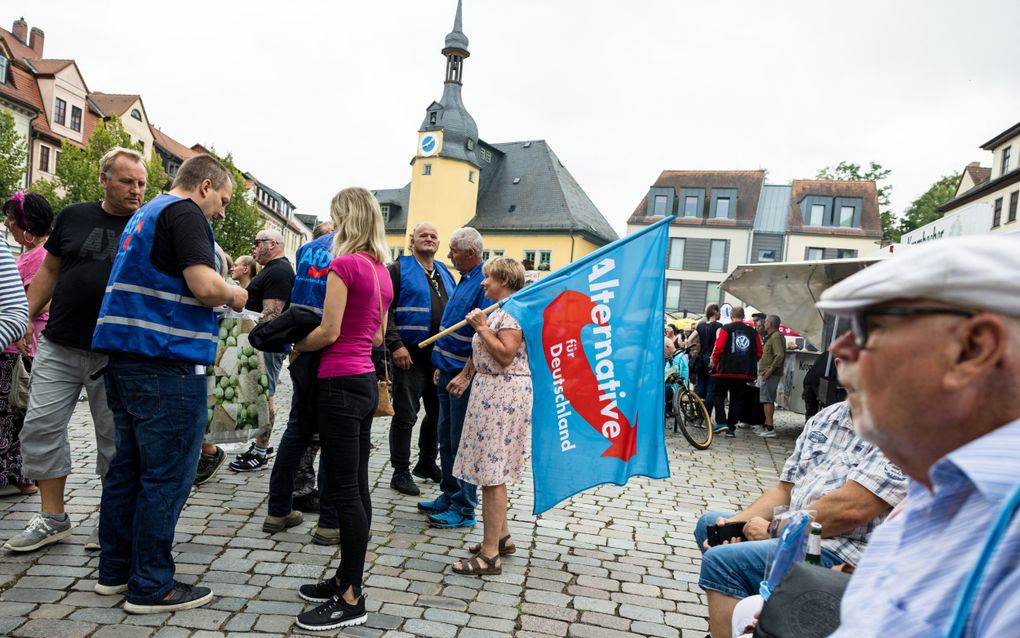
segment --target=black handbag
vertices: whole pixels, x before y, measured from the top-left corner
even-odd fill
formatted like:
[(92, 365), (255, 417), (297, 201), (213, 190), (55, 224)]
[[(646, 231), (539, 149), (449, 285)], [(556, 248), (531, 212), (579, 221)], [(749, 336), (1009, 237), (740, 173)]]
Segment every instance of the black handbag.
[(800, 562), (794, 564), (763, 607), (753, 635), (754, 638), (824, 638), (836, 631), (840, 624), (840, 602), (851, 575), (829, 569)]

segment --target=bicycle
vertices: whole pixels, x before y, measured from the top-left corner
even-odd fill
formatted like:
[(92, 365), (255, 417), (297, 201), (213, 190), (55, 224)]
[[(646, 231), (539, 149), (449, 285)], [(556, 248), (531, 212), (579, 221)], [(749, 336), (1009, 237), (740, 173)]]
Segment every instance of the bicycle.
[(677, 365), (675, 361), (671, 360), (666, 363), (666, 385), (673, 392), (672, 405), (672, 410), (674, 422), (674, 432), (680, 431), (691, 445), (699, 450), (708, 449), (713, 439), (713, 425), (707, 409), (702, 400), (690, 389), (686, 371), (686, 365)]

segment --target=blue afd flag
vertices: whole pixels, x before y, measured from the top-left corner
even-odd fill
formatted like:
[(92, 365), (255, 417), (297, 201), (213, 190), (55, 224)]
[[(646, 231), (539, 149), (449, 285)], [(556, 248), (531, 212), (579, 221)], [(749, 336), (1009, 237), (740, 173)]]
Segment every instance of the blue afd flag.
[(579, 492), (602, 483), (624, 484), (634, 474), (663, 479), (669, 476), (664, 430), (663, 335), (664, 275), (669, 216), (635, 234), (612, 243), (509, 297), (501, 306), (522, 325), (529, 357), (534, 388), (532, 415), (532, 454), (534, 482), (534, 513), (540, 513)]

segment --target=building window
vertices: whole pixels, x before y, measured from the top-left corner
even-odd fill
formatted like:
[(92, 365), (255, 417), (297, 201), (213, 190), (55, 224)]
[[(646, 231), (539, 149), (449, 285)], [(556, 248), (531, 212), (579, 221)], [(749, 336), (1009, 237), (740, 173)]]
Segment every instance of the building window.
[(695, 218), (700, 217), (700, 212), (698, 208), (699, 197), (695, 196), (686, 196), (684, 200), (683, 216)]
[(551, 270), (551, 251), (547, 250), (539, 251), (539, 260), (537, 265), (537, 269), (541, 271), (547, 271)]
[(479, 153), (482, 160), (490, 164), (492, 160), (492, 153), (487, 149), (481, 148)]
[(777, 259), (777, 250), (758, 250), (757, 261), (760, 262), (775, 262)]
[(66, 126), (66, 101), (60, 98), (55, 98), (54, 121), (62, 126)]
[(1002, 162), (1000, 175), (1004, 174), (1008, 172), (1010, 168), (1011, 152), (1011, 146), (1007, 146), (1002, 153)]
[(840, 206), (838, 225), (843, 228), (852, 228), (854, 219), (855, 207), (851, 206)]
[(807, 221), (807, 225), (812, 226), (822, 226), (824, 222), (825, 206), (821, 204), (814, 204), (810, 206), (808, 219)]
[(469, 170), (469, 182), (474, 183), (475, 181), (475, 171), (471, 170)]
[(669, 311), (678, 311), (680, 304), (680, 297), (681, 281), (677, 280), (667, 280), (666, 284), (665, 305), (665, 309)]
[(856, 258), (858, 255), (858, 251), (855, 249), (837, 249), (836, 254), (837, 258), (842, 259)]
[(707, 282), (706, 298), (705, 305), (713, 303), (721, 303), (721, 291), (718, 283), (712, 282)]
[(709, 260), (709, 272), (726, 272), (725, 256), (727, 240), (712, 240), (711, 244)]
[(167, 172), (168, 176), (172, 178), (176, 176), (179, 166), (176, 162), (169, 162), (167, 166)]
[(467, 138), (466, 143), (466, 149), (469, 151), (474, 150), (475, 144), (473, 139), (471, 138)]
[(390, 255), (392, 261), (396, 261), (399, 257), (403, 255), (404, 249), (401, 247), (390, 247)]
[(505, 254), (503, 249), (484, 249), (482, 252), (482, 257), (483, 261), (487, 261), (494, 258), (501, 257)]
[(731, 206), (731, 200), (727, 197), (719, 197), (716, 201), (716, 213), (715, 217), (721, 219), (732, 219)]
[(1017, 220), (1018, 198), (1020, 195), (1020, 191), (1014, 191), (1010, 196), (1010, 200), (1008, 216), (1008, 222), (1013, 222)]
[(430, 112), (429, 115), (429, 125), (433, 125), (437, 124), (437, 112)]
[(668, 268), (672, 270), (682, 270), (684, 261), (685, 238), (672, 238), (669, 240), (668, 259)]
[(7, 73), (9, 62), (7, 58), (0, 53), (0, 84), (7, 84)]
[(390, 218), (390, 207), (388, 204), (384, 204), (379, 207), (385, 222), (389, 222)]
[(666, 212), (667, 202), (667, 197), (664, 195), (655, 195), (654, 200), (654, 216), (665, 216)]
[(71, 106), (70, 129), (81, 132), (82, 122), (82, 109), (76, 106)]
[(992, 229), (1001, 225), (1001, 217), (1003, 201), (1003, 198), (997, 198), (994, 203), (994, 207), (992, 225)]
[(424, 163), (422, 169), (422, 175), (431, 175), (432, 173), (432, 165), (429, 163)]
[(50, 148), (45, 145), (40, 145), (39, 162), (38, 166), (39, 170), (46, 172), (50, 172)]
[(805, 260), (810, 261), (822, 260), (824, 257), (824, 248), (816, 248), (808, 247), (805, 251)]
[(130, 116), (135, 119), (139, 121), (142, 121), (142, 116), (140, 110), (136, 109), (132, 109), (130, 113)]

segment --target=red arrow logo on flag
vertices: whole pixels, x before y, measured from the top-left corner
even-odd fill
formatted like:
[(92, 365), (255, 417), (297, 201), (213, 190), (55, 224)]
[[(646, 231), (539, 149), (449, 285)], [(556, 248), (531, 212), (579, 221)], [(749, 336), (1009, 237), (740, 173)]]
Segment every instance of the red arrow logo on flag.
[[(632, 426), (617, 405), (615, 392), (604, 391), (599, 388), (599, 382), (582, 346), (581, 335), (583, 329), (589, 324), (598, 325), (592, 318), (592, 309), (596, 306), (588, 296), (576, 291), (565, 291), (549, 304), (543, 312), (542, 346), (547, 363), (556, 378), (555, 370), (561, 371), (563, 393), (575, 411), (592, 427), (610, 442), (610, 447), (600, 456), (617, 458), (627, 463), (636, 453), (637, 418)], [(557, 345), (560, 352), (559, 356), (552, 355)]]

